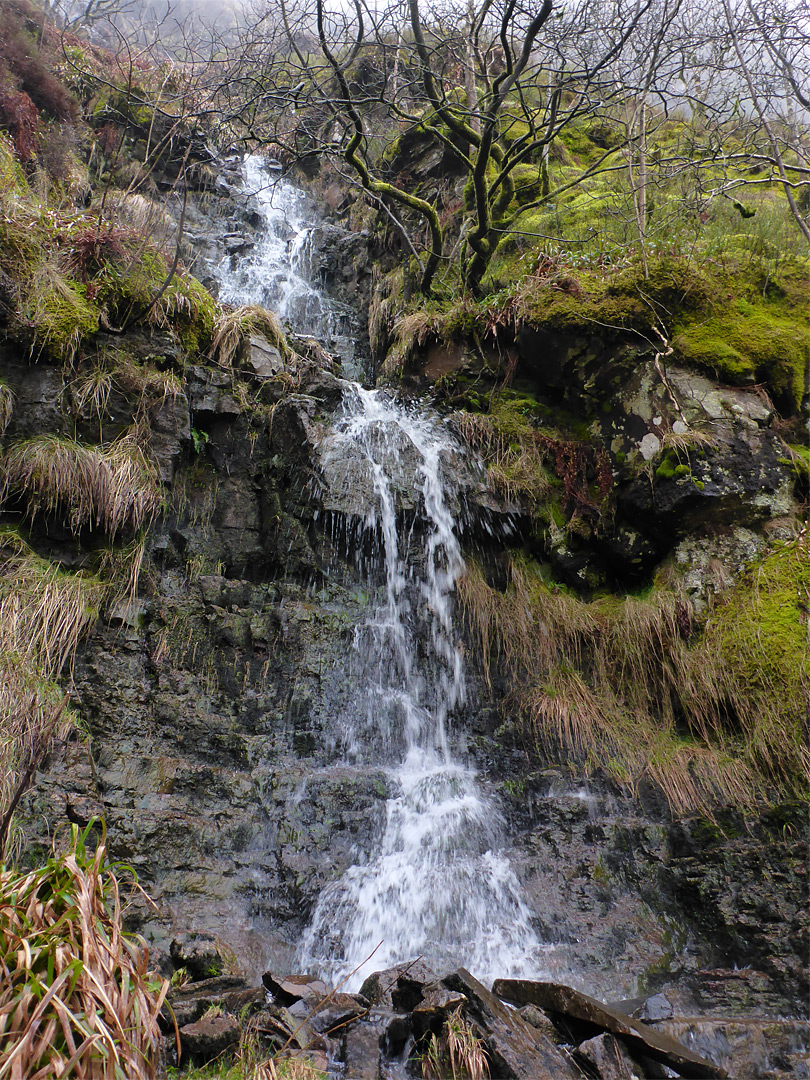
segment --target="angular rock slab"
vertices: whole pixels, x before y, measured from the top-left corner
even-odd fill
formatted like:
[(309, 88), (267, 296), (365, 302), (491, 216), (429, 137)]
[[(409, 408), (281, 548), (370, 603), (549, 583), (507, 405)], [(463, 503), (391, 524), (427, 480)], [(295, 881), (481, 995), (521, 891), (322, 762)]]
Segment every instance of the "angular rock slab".
[(182, 1060), (186, 1061), (190, 1058), (197, 1063), (206, 1064), (218, 1057), (224, 1052), (238, 1043), (241, 1033), (241, 1026), (235, 1018), (227, 1016), (204, 1017), (181, 1028), (179, 1032), (182, 1050)]
[(684, 1045), (641, 1022), (570, 987), (559, 984), (524, 980), (498, 979), (493, 985), (493, 994), (517, 1005), (535, 1004), (545, 1011), (580, 1023), (596, 1034), (606, 1031), (623, 1039), (630, 1049), (665, 1065), (684, 1077), (700, 1080), (721, 1080), (727, 1076), (725, 1070), (691, 1051)]
[(540, 1032), (532, 1027), (516, 1012), (510, 1009), (466, 970), (461, 968), (443, 979), (445, 986), (466, 996), (469, 1002), (469, 1010), (485, 1033), (484, 1038), (488, 1053), (496, 1070), (495, 1075), (521, 1080), (578, 1080), (584, 1075), (564, 1050), (556, 1046)]
[(262, 982), (266, 990), (273, 995), (274, 1002), (282, 1006), (288, 1007), (302, 999), (308, 1006), (312, 1007), (325, 1000), (331, 993), (331, 988), (321, 980), (308, 975), (293, 975), (278, 977), (268, 970), (262, 976)]
[(637, 1067), (622, 1044), (612, 1034), (604, 1033), (578, 1045), (576, 1052), (577, 1057), (596, 1070), (601, 1080), (637, 1080), (638, 1076)]
[(437, 974), (422, 961), (418, 959), (413, 961), (380, 971), (375, 972), (368, 976), (361, 986), (360, 995), (376, 1006), (386, 1007), (398, 1012), (410, 1012), (423, 1000), (425, 988), (436, 984)]

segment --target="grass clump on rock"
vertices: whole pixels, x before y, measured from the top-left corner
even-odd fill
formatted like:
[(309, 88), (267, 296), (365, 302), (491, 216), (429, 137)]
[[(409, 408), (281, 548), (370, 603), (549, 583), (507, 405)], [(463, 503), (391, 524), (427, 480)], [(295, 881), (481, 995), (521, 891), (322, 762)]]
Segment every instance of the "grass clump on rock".
[(288, 352), (288, 347), (280, 322), (275, 314), (257, 305), (244, 305), (232, 309), (222, 308), (217, 315), (213, 326), (211, 353), (220, 365), (230, 369), (248, 345), (251, 335), (259, 335), (280, 352), (283, 358)]
[(461, 602), (480, 642), (483, 671), (488, 680), (496, 664), (513, 686), (507, 704), (518, 718), (518, 727), (538, 754), (572, 757), (635, 791), (642, 780), (651, 780), (662, 790), (674, 812), (705, 811), (720, 802), (752, 807), (775, 793), (782, 797), (806, 796), (810, 762), (803, 732), (810, 684), (806, 616), (810, 584), (807, 536), (803, 535), (763, 558), (715, 607), (702, 627), (676, 583), (659, 582), (647, 596), (601, 597), (588, 603), (544, 579), (535, 563), (513, 556), (505, 590), (489, 585), (480, 567), (470, 563), (459, 585)]
[(11, 446), (2, 463), (4, 490), (27, 496), (31, 517), (40, 512), (52, 514), (63, 508), (67, 510), (67, 523), (74, 533), (84, 527), (100, 527), (112, 536), (126, 529), (138, 530), (151, 523), (163, 503), (156, 469), (132, 436), (125, 436), (109, 446), (87, 446), (64, 436), (45, 434)]

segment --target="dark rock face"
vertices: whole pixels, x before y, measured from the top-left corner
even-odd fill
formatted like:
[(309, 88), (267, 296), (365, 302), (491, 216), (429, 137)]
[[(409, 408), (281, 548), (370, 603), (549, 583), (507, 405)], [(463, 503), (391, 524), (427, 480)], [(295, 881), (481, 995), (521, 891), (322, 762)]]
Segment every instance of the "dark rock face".
[[(300, 392), (279, 399), (269, 421), (244, 410), (223, 373), (201, 365), (189, 369), (184, 396), (160, 411), (154, 434), (173, 505), (155, 531), (138, 602), (96, 633), (75, 663), (75, 701), (92, 733), (88, 744), (71, 743), (35, 787), (28, 804), (32, 853), (48, 844), (35, 823), (105, 819), (112, 856), (133, 864), (159, 911), (135, 903), (131, 918), (160, 954), (189, 930), (228, 944), (242, 966), (290, 969), (295, 945), (322, 888), (375, 843), (385, 811), (387, 780), (382, 772), (334, 764), (340, 712), (352, 698), (351, 639), (378, 586), (346, 560), (346, 533), (317, 511), (324, 485), (318, 447), (326, 422), (340, 401), (340, 380), (314, 364), (300, 374)], [(470, 706), (471, 747), (494, 782), (510, 777), (505, 793), (515, 844), (511, 851), (539, 931), (562, 978), (573, 973), (608, 996), (628, 995), (639, 977), (651, 991), (677, 978), (704, 1011), (723, 998), (737, 1009), (794, 1015), (802, 1009), (807, 925), (803, 905), (803, 850), (787, 829), (741, 827), (733, 838), (670, 822), (653, 798), (640, 805), (605, 788), (584, 789), (554, 774), (521, 780), (524, 757), (493, 740), (494, 715), (474, 707)], [(42, 430), (37, 411), (54, 395), (54, 370), (9, 356), (5, 378), (18, 390), (11, 436)], [(75, 543), (43, 526), (33, 539), (44, 549), (75, 565)], [(751, 966), (751, 980), (698, 980), (700, 970), (729, 970)], [(482, 513), (472, 481), (468, 489), (470, 529)], [(67, 428), (67, 416), (58, 410), (43, 414), (51, 428)], [(140, 347), (170, 355), (159, 337)], [(123, 402), (117, 424), (127, 424)], [(84, 437), (97, 436), (88, 420)]]

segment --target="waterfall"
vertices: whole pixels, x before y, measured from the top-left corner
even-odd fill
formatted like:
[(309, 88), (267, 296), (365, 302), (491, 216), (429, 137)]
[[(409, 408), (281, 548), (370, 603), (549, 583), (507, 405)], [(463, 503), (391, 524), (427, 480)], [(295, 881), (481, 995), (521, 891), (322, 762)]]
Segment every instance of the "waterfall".
[(316, 337), (330, 351), (340, 356), (346, 373), (357, 375), (350, 315), (346, 306), (327, 299), (313, 281), (312, 252), (315, 213), (305, 193), (281, 177), (272, 175), (259, 155), (246, 155), (243, 164), (245, 189), (255, 200), (261, 224), (260, 238), (251, 252), (226, 257), (214, 271), (219, 283), (221, 300), (234, 305), (259, 304), (273, 311), (299, 335)]
[[(352, 486), (360, 475), (373, 480), (373, 496), (365, 507), (362, 528), (373, 537), (376, 557), (384, 581), (380, 601), (355, 631), (351, 667), (357, 683), (352, 703), (339, 719), (338, 749), (342, 762), (385, 769), (390, 780), (385, 823), (379, 842), (342, 876), (324, 888), (297, 952), (301, 969), (317, 970), (336, 983), (353, 972), (344, 987), (357, 990), (368, 973), (420, 955), (438, 970), (464, 965), (481, 978), (538, 975), (544, 947), (537, 940), (516, 878), (503, 852), (506, 831), (499, 808), (471, 767), (454, 752), (454, 725), (468, 702), (463, 653), (453, 620), (453, 593), (464, 564), (456, 530), (446, 460), (461, 451), (445, 424), (431, 412), (398, 402), (386, 393), (347, 382), (342, 412), (319, 447), (325, 475), (340, 461), (342, 483)], [(297, 328), (299, 318), (329, 332), (329, 303), (305, 276), (303, 197), (282, 178), (270, 186), (259, 159), (246, 159), (247, 185), (261, 193), (259, 204), (266, 232), (251, 259), (219, 271), (226, 299), (271, 304)], [(404, 468), (415, 515), (405, 531), (398, 510)]]

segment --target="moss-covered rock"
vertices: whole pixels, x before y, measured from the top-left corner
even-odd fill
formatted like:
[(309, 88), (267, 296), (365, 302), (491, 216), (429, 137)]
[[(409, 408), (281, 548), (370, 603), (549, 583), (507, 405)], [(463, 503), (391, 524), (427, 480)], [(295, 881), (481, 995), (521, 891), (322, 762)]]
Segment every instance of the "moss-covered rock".
[(734, 310), (681, 322), (673, 337), (673, 346), (685, 360), (714, 373), (721, 381), (737, 385), (765, 383), (784, 411), (789, 414), (797, 412), (804, 390), (804, 374), (810, 358), (810, 323), (805, 312), (795, 308), (789, 315), (782, 307), (761, 302), (754, 304), (739, 297)]

